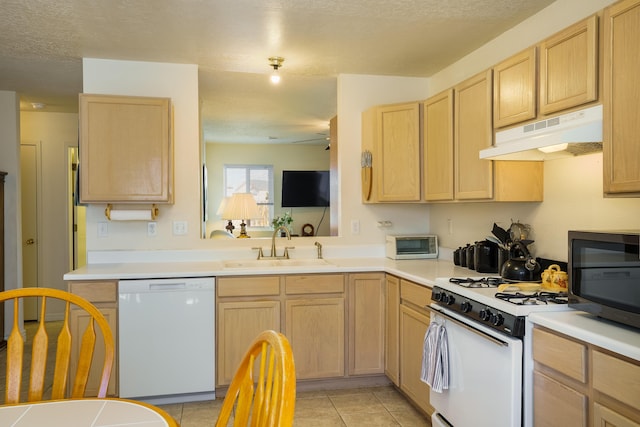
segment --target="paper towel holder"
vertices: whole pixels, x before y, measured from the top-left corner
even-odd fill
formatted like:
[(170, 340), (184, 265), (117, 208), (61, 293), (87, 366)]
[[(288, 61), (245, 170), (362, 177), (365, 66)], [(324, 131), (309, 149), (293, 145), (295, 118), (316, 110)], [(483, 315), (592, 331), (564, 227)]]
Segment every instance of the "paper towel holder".
[[(159, 209), (156, 204), (153, 204), (150, 210), (151, 212), (151, 220), (155, 220), (159, 214)], [(105, 209), (105, 215), (108, 220), (111, 220), (111, 212), (113, 208), (112, 204), (107, 204), (107, 206)]]

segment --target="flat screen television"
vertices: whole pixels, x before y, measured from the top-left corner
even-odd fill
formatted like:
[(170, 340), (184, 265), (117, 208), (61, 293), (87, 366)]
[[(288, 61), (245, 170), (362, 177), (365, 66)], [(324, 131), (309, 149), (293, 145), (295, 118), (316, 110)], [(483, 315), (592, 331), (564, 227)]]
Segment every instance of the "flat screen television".
[(330, 198), (330, 194), (329, 171), (314, 171), (310, 170), (300, 171), (285, 170), (282, 174), (282, 207), (324, 207), (329, 206)]

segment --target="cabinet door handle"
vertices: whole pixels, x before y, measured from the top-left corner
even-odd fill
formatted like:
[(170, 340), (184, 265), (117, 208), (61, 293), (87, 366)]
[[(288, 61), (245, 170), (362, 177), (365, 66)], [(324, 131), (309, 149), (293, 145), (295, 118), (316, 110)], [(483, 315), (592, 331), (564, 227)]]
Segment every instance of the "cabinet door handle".
[(26, 240), (26, 245), (31, 245), (35, 244), (35, 240), (32, 238), (30, 238)]

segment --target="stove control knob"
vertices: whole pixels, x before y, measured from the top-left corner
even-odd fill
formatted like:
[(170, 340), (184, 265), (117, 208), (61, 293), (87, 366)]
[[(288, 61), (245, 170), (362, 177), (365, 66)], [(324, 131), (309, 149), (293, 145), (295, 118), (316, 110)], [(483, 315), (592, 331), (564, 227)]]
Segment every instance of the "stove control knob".
[(461, 308), (462, 312), (467, 313), (471, 311), (472, 307), (471, 303), (469, 301), (465, 301), (461, 303)]
[(444, 302), (448, 305), (453, 305), (455, 301), (455, 297), (452, 295), (446, 295), (446, 296), (443, 302)]
[(499, 313), (495, 314), (492, 314), (491, 317), (490, 321), (492, 325), (497, 326), (499, 326), (503, 324), (504, 322), (504, 317)]
[(442, 292), (434, 292), (432, 295), (432, 299), (436, 301), (441, 301), (445, 294)]
[(479, 313), (480, 319), (484, 321), (489, 321), (492, 315), (491, 311), (488, 309), (482, 309)]

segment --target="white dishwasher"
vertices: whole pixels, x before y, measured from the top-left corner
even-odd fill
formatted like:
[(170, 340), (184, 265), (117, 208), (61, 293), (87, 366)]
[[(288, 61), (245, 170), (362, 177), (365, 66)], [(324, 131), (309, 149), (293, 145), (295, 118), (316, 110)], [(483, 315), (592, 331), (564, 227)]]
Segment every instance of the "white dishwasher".
[(214, 368), (215, 364), (215, 303), (215, 279), (211, 277), (181, 279), (120, 280), (118, 288), (119, 300), (118, 317), (119, 397), (134, 398), (152, 403), (172, 403), (211, 399), (215, 398)]

